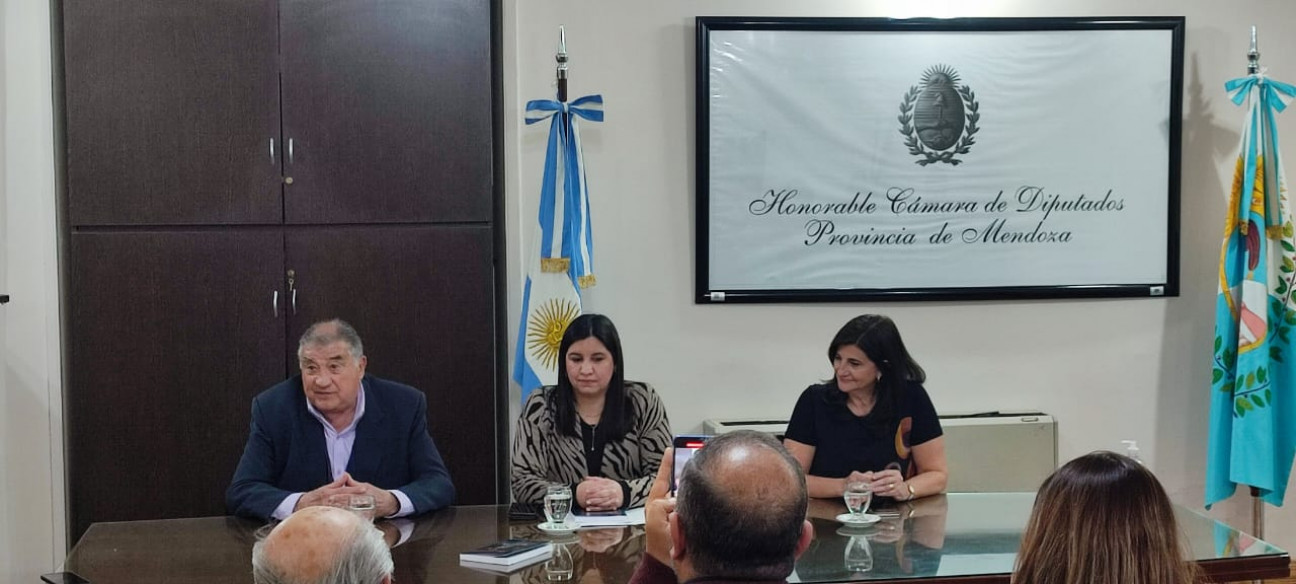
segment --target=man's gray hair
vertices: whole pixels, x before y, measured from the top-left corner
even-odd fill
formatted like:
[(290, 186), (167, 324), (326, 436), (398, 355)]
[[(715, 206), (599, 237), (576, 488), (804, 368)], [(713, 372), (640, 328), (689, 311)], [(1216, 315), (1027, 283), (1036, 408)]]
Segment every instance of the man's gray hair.
[(318, 322), (310, 326), (299, 339), (298, 357), (301, 358), (306, 347), (322, 347), (341, 341), (348, 344), (352, 357), (357, 360), (364, 356), (363, 345), (360, 337), (354, 328), (348, 323), (340, 319), (335, 318), (330, 320)]
[[(797, 547), (808, 506), (808, 493), (801, 467), (779, 442), (767, 434), (746, 429), (712, 437), (704, 447), (697, 451), (683, 470), (678, 489), (676, 511), (694, 570), (701, 576), (728, 579), (781, 580), (793, 571)], [(728, 451), (738, 448), (751, 448), (771, 452), (785, 472), (768, 478), (775, 485), (786, 487), (756, 501), (749, 495), (736, 495), (726, 486), (724, 477), (718, 476)]]
[(371, 524), (361, 524), (348, 544), (344, 546), (345, 552), (335, 559), (333, 565), (320, 581), (305, 581), (294, 575), (284, 573), (282, 569), (266, 559), (264, 547), (265, 536), (260, 537), (253, 547), (252, 560), (254, 584), (379, 584), (387, 576), (392, 574), (394, 567), (390, 551), (380, 531)]

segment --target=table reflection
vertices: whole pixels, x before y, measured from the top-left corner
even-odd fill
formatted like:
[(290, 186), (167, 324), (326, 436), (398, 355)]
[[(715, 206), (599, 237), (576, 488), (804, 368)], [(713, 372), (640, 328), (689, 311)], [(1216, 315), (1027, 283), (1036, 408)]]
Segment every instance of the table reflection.
[(510, 525), (510, 537), (524, 539), (550, 541), (555, 544), (555, 555), (570, 555), (572, 568), (570, 575), (562, 574), (563, 570), (554, 569), (554, 562), (541, 563), (529, 567), (520, 572), (520, 581), (529, 584), (564, 582), (583, 584), (622, 583), (628, 582), (642, 553), (644, 531), (641, 526), (608, 527), (582, 530), (563, 536), (553, 536), (542, 533), (535, 525), (528, 524)]
[(814, 541), (798, 561), (792, 580), (803, 582), (823, 582), (923, 577), (938, 575), (946, 534), (946, 522), (949, 506), (945, 496), (936, 496), (888, 509), (872, 510), (883, 518), (872, 525), (857, 527), (843, 525), (834, 518), (845, 511), (845, 505), (835, 500), (812, 500), (808, 512), (808, 517), (815, 529)]
[[(1031, 493), (937, 495), (899, 506), (876, 524), (852, 529), (833, 519), (846, 510), (838, 500), (813, 500), (807, 513), (816, 533), (808, 550), (797, 562), (792, 582), (834, 582), (920, 579), (932, 582), (954, 582), (973, 575), (986, 582), (1007, 582), (1034, 497)], [(555, 537), (539, 531), (537, 521), (509, 522), (507, 506), (466, 506), (439, 511), (405, 524), (383, 521), (376, 524), (389, 542), (400, 542), (392, 549), (396, 583), (454, 583), (458, 584), (579, 583), (621, 584), (629, 580), (642, 553), (644, 534), (642, 526), (592, 529)], [(251, 582), (250, 557), (261, 523), (236, 518), (216, 517), (94, 524), (69, 555), (65, 567), (96, 584), (204, 583)], [(1289, 559), (1287, 553), (1192, 511), (1178, 507), (1178, 520), (1200, 565), (1216, 581), (1232, 581), (1286, 577)], [(558, 557), (502, 574), (459, 566), (458, 553), (509, 537), (556, 543)]]

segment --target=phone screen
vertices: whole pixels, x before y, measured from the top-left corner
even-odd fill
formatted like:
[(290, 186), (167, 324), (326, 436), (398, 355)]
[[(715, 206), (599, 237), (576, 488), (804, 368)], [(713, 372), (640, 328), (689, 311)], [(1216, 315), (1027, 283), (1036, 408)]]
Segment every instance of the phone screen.
[(695, 435), (674, 436), (673, 442), (674, 456), (672, 463), (672, 473), (671, 492), (675, 493), (684, 468), (697, 450), (702, 447), (709, 436)]

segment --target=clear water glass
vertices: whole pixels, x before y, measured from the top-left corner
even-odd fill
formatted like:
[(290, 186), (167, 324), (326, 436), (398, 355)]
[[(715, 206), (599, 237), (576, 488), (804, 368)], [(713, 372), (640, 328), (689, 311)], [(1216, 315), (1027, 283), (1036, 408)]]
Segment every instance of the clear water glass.
[(560, 544), (554, 544), (552, 557), (544, 563), (545, 578), (549, 581), (568, 581), (573, 579), (574, 571), (574, 559), (566, 545)]
[(364, 494), (351, 495), (347, 509), (363, 518), (370, 520), (374, 520), (376, 509), (376, 503), (374, 495)]
[(870, 543), (866, 536), (851, 536), (846, 546), (844, 553), (844, 567), (847, 571), (856, 572), (867, 572), (873, 569), (874, 562)]
[(552, 525), (560, 525), (565, 523), (572, 506), (572, 492), (570, 486), (563, 484), (553, 484), (548, 486), (544, 500), (544, 511), (547, 521)]
[(360, 516), (368, 520), (373, 520), (375, 515), (376, 507), (376, 502), (373, 495), (365, 494), (335, 494), (329, 496), (326, 501), (326, 505), (347, 510)]
[(845, 486), (843, 494), (844, 501), (848, 510), (853, 517), (859, 517), (867, 512), (871, 503), (872, 495), (872, 490), (867, 482), (859, 481), (848, 481)]

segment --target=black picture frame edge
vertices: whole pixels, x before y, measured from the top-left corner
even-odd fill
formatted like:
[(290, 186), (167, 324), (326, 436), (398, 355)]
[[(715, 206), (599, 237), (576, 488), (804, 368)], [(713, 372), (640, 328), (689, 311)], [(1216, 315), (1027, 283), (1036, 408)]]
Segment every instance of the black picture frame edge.
[(997, 32), (1020, 30), (1041, 31), (1060, 30), (1178, 30), (1181, 34), (1187, 18), (1182, 16), (1034, 17), (988, 17), (942, 18), (923, 17), (907, 18), (872, 17), (753, 17), (731, 16), (698, 16), (695, 21), (699, 29), (714, 30), (856, 30), (860, 31), (903, 30), (958, 31), (968, 30)]
[(1005, 300), (1090, 299), (1113, 298), (1155, 298), (1178, 297), (1179, 291), (1165, 284), (1113, 284), (1109, 285), (1078, 285), (994, 287), (935, 288), (851, 289), (846, 290), (804, 289), (738, 290), (727, 291), (715, 290), (702, 292), (695, 300), (695, 304), (809, 303), (846, 302), (873, 302)]

